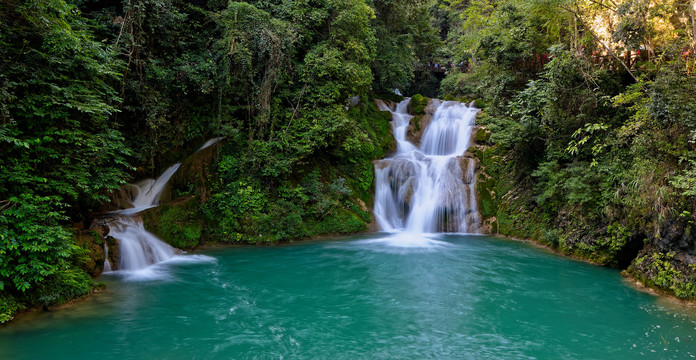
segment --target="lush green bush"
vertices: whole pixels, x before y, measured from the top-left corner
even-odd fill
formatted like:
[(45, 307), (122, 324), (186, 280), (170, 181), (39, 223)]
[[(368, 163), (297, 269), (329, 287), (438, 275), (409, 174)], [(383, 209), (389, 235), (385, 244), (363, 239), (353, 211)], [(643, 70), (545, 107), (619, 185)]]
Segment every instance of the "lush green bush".
[[(472, 67), (470, 72), (449, 74), (442, 84), (442, 93), (480, 99), (489, 105), (477, 120), (492, 131), (489, 144), (495, 145), (496, 161), (479, 152), (485, 174), (480, 185), (483, 216), (494, 220), (499, 231), (505, 234), (531, 238), (551, 244), (564, 252), (605, 264), (627, 266), (644, 245), (659, 248), (650, 266), (636, 266), (634, 273), (654, 285), (683, 297), (693, 297), (692, 291), (683, 286), (696, 272), (674, 256), (667, 261), (659, 256), (687, 251), (694, 245), (690, 232), (694, 218), (691, 209), (696, 202), (694, 195), (694, 125), (696, 81), (689, 67), (691, 59), (676, 52), (686, 46), (689, 39), (676, 30), (681, 26), (675, 18), (657, 16), (678, 10), (675, 1), (662, 2), (651, 10), (630, 8), (634, 3), (626, 2), (616, 11), (625, 15), (612, 40), (623, 47), (611, 50), (618, 54), (628, 49), (636, 50), (639, 42), (658, 38), (672, 39), (658, 44), (635, 63), (622, 63), (627, 58), (599, 59), (590, 55), (595, 50), (604, 50), (587, 24), (601, 13), (612, 10), (580, 2), (577, 7), (547, 6), (548, 2), (507, 0), (494, 5), (492, 1), (478, 0), (468, 3), (455, 1), (449, 6), (462, 14), (463, 26), (451, 32), (459, 40), (457, 54), (468, 54)], [(568, 14), (582, 27), (585, 35), (564, 23)]]
[[(0, 19), (3, 25), (0, 31), (0, 108), (0, 171), (3, 175), (0, 179), (0, 290), (4, 299), (14, 298), (29, 305), (59, 303), (88, 292), (92, 286), (91, 279), (76, 266), (80, 251), (67, 224), (86, 220), (90, 211), (106, 199), (104, 192), (119, 188), (127, 177), (129, 152), (119, 131), (110, 118), (117, 113), (118, 92), (110, 85), (119, 75), (120, 66), (109, 46), (94, 40), (88, 21), (71, 5), (62, 0), (38, 1), (11, 1), (0, 6)], [(16, 305), (3, 308), (4, 316), (11, 313)]]

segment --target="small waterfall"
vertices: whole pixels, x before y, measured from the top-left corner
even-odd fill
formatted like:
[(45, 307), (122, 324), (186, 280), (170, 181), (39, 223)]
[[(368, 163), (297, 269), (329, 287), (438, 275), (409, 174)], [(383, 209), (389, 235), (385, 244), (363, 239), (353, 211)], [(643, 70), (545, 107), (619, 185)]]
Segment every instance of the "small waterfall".
[(470, 144), (476, 115), (479, 110), (458, 102), (439, 102), (433, 103), (437, 108), (430, 123), (422, 136), (420, 148), (407, 141), (406, 135), (411, 117), (407, 111), (410, 98), (397, 104), (395, 111), (382, 106), (382, 110), (392, 111), (392, 124), (394, 136), (397, 141), (397, 152), (391, 157), (375, 162), (376, 191), (374, 212), (378, 222), (384, 231), (405, 231), (413, 233), (452, 232), (477, 232), (479, 225), (479, 219), (475, 192), (475, 159), (463, 157)]
[(115, 219), (110, 224), (110, 235), (119, 240), (120, 246), (120, 253), (119, 270), (140, 270), (146, 268), (151, 265), (170, 259), (176, 255), (179, 251), (163, 242), (151, 233), (145, 230), (142, 220), (134, 217), (126, 216)]
[(215, 137), (217, 138), (213, 138), (206, 141), (196, 152), (200, 151), (218, 142), (224, 138), (225, 137)]
[[(154, 235), (145, 230), (142, 219), (134, 215), (141, 211), (157, 206), (163, 189), (179, 167), (180, 162), (168, 168), (158, 179), (146, 179), (133, 186), (136, 190), (136, 196), (132, 201), (133, 208), (114, 211), (114, 217), (109, 224), (110, 234), (119, 241), (120, 255), (118, 269), (124, 271), (140, 270), (157, 263), (170, 259), (177, 254), (178, 250), (163, 242)], [(110, 271), (112, 265), (106, 260), (103, 271)]]
[(109, 259), (109, 255), (108, 246), (106, 242), (103, 243), (103, 248), (105, 256), (104, 266), (103, 268), (103, 272), (108, 272), (112, 271), (112, 267), (110, 262)]
[(168, 168), (162, 175), (156, 179), (146, 179), (132, 186), (136, 189), (136, 197), (131, 202), (134, 208), (125, 209), (116, 211), (116, 213), (126, 215), (133, 214), (158, 205), (159, 203), (159, 198), (164, 188), (170, 179), (178, 169), (181, 163), (177, 163)]
[[(142, 219), (136, 214), (142, 211), (157, 206), (162, 192), (173, 175), (177, 172), (182, 163), (178, 163), (171, 166), (156, 179), (147, 179), (131, 186), (135, 189), (135, 197), (131, 200), (132, 208), (118, 210), (110, 213), (110, 220), (108, 224), (110, 230), (109, 234), (119, 241), (119, 258), (118, 271), (134, 271), (146, 269), (153, 265), (173, 258), (183, 252), (159, 240), (155, 235), (145, 230)], [(206, 141), (195, 153), (200, 151), (220, 141), (224, 137), (218, 137)], [(104, 272), (112, 271), (112, 266), (108, 259), (108, 248), (105, 244), (104, 250), (106, 258), (104, 265)], [(187, 256), (186, 259), (208, 260), (213, 258), (202, 256)]]

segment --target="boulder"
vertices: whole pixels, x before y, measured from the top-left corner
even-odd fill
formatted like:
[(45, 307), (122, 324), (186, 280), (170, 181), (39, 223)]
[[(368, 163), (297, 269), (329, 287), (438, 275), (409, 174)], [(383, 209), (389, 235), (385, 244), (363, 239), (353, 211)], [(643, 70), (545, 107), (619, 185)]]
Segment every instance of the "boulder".
[(407, 140), (417, 146), (419, 146), (422, 137), (425, 131), (432, 120), (432, 118), (437, 108), (441, 103), (441, 101), (436, 99), (427, 99), (427, 105), (424, 107), (422, 115), (416, 114), (411, 120), (407, 130), (406, 136)]

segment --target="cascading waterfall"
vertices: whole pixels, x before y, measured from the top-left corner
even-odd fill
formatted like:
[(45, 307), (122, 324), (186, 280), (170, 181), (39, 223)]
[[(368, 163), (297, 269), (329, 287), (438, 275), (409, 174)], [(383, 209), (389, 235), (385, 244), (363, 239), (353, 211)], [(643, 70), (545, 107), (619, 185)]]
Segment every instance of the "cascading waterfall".
[[(177, 163), (168, 168), (158, 179), (147, 179), (133, 185), (136, 195), (131, 202), (134, 207), (111, 212), (112, 218), (109, 223), (110, 235), (118, 240), (120, 253), (118, 269), (122, 271), (132, 271), (144, 269), (154, 264), (170, 259), (182, 252), (160, 240), (153, 234), (145, 230), (142, 219), (135, 214), (144, 210), (157, 206), (159, 202), (160, 195), (171, 178), (176, 172), (181, 164)], [(196, 152), (200, 151), (220, 141), (222, 137), (207, 140)], [(104, 272), (111, 271), (112, 267), (107, 258), (104, 267)], [(105, 252), (108, 256), (108, 248)]]
[(120, 248), (119, 270), (129, 271), (144, 269), (153, 264), (168, 260), (175, 256), (179, 251), (165, 243), (149, 232), (144, 229), (144, 225), (141, 219), (132, 217), (123, 217), (114, 221), (109, 225), (110, 229), (110, 235), (119, 240)]
[(131, 208), (114, 211), (114, 213), (125, 215), (131, 215), (137, 213), (146, 209), (154, 207), (158, 205), (160, 196), (166, 185), (170, 179), (178, 169), (181, 163), (178, 163), (171, 166), (162, 174), (156, 179), (145, 179), (136, 184), (131, 185), (135, 190), (136, 196), (130, 203), (134, 206)]
[(395, 110), (382, 107), (392, 113), (392, 124), (394, 136), (397, 141), (397, 149), (394, 156), (375, 162), (376, 180), (376, 192), (374, 212), (380, 226), (386, 231), (405, 231), (411, 233), (457, 232), (477, 232), (479, 225), (479, 218), (475, 193), (475, 159), (463, 156), (470, 145), (476, 115), (479, 109), (457, 102), (441, 102), (434, 100), (437, 108), (421, 139), (420, 148), (407, 140), (406, 133), (412, 116), (407, 113), (410, 98), (398, 103)]
[[(153, 234), (145, 230), (142, 219), (134, 215), (143, 210), (157, 206), (162, 191), (169, 180), (179, 168), (180, 162), (168, 168), (158, 179), (146, 179), (134, 185), (137, 195), (132, 201), (133, 208), (119, 210), (112, 213), (116, 217), (109, 223), (110, 235), (119, 241), (120, 256), (118, 269), (124, 271), (142, 270), (149, 266), (169, 259), (176, 255), (179, 251), (159, 239)], [(106, 261), (104, 271), (108, 271)], [(109, 271), (111, 267), (109, 263)]]

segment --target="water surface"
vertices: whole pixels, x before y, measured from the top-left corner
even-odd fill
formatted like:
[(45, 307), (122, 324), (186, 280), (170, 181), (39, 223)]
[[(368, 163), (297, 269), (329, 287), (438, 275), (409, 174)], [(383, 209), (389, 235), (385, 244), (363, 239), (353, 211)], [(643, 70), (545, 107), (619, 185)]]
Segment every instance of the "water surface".
[(213, 249), (191, 257), (179, 257), (144, 271), (103, 276), (109, 289), (67, 309), (25, 316), (9, 326), (0, 329), (0, 359), (312, 359), (665, 359), (689, 359), (696, 355), (696, 317), (691, 310), (628, 287), (617, 271), (569, 260), (520, 242), (483, 236), (455, 235), (396, 235), (384, 234), (274, 247)]

